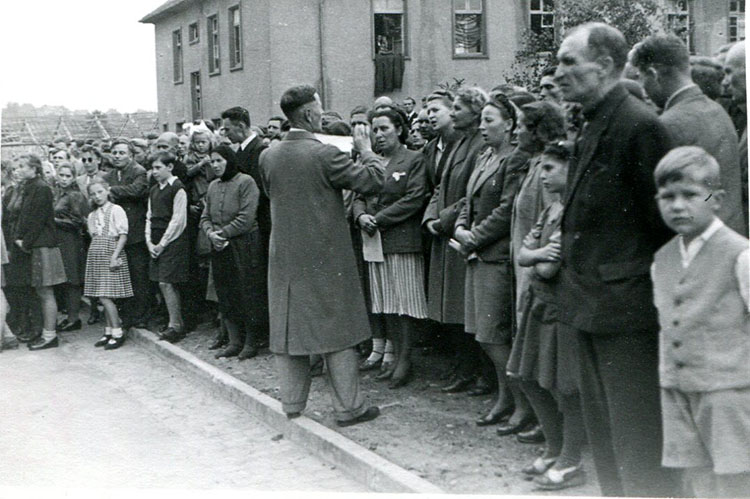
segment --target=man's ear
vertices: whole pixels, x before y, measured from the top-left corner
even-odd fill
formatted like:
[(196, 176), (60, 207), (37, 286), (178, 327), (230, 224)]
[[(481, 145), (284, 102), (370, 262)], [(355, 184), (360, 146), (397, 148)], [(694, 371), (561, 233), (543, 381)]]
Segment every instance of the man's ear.
[(613, 73), (614, 66), (614, 62), (611, 56), (607, 55), (601, 55), (596, 58), (595, 62), (599, 65), (601, 69), (599, 75), (605, 77)]
[(723, 189), (716, 189), (711, 192), (711, 196), (710, 198), (713, 203), (712, 206), (713, 211), (717, 214), (723, 205), (726, 195), (726, 191)]
[(654, 79), (655, 81), (659, 82), (660, 80), (660, 75), (657, 69), (653, 66), (649, 66), (646, 70), (647, 75)]

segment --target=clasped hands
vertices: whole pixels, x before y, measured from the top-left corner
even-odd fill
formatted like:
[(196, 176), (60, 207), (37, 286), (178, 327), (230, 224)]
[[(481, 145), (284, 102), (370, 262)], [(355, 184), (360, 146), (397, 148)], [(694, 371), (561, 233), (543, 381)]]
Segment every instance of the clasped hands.
[(207, 233), (207, 237), (216, 251), (219, 251), (225, 248), (228, 243), (227, 238), (223, 237), (221, 230), (216, 231), (210, 230)]
[(373, 236), (378, 229), (377, 223), (375, 217), (371, 215), (367, 214), (363, 214), (358, 217), (358, 224), (369, 236)]

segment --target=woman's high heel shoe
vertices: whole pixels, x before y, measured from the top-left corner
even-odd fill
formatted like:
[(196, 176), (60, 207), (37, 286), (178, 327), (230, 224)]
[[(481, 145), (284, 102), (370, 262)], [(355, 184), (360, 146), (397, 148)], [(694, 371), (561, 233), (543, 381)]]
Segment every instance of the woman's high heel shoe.
[(393, 374), (395, 367), (395, 362), (383, 362), (381, 366), (381, 370), (379, 374), (375, 376), (375, 380), (386, 380), (391, 378)]
[(394, 373), (391, 378), (391, 382), (389, 384), (389, 389), (397, 389), (401, 387), (406, 386), (410, 381), (413, 374), (413, 370), (410, 364), (404, 371), (403, 373), (398, 376)]
[(513, 405), (496, 412), (492, 411), (483, 417), (476, 420), (476, 425), (481, 427), (486, 426), (498, 424), (512, 415), (513, 411), (515, 410)]

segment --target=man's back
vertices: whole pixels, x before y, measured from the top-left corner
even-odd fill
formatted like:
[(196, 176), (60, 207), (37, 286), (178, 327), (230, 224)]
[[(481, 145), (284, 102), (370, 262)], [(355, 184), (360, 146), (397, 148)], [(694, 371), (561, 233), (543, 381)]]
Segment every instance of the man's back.
[(719, 162), (721, 182), (726, 194), (719, 216), (729, 227), (740, 233), (744, 233), (746, 224), (742, 208), (741, 179), (738, 146), (738, 138), (731, 119), (721, 105), (711, 100), (702, 93), (698, 87), (693, 87), (676, 96), (660, 116), (660, 120), (666, 127), (672, 140), (672, 146), (694, 145), (702, 147)]

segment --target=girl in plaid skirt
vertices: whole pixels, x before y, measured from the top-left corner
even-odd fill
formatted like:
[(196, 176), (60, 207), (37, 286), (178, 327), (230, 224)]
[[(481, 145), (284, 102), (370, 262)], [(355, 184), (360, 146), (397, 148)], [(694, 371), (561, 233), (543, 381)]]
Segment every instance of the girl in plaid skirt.
[(108, 350), (119, 348), (123, 343), (125, 338), (121, 327), (121, 323), (114, 299), (133, 297), (133, 292), (124, 247), (127, 239), (128, 227), (127, 217), (121, 206), (109, 202), (109, 186), (104, 180), (95, 180), (88, 185), (88, 191), (91, 202), (97, 207), (88, 217), (88, 228), (92, 238), (87, 259), (84, 292), (86, 296), (99, 298), (104, 307), (106, 322), (104, 334), (94, 345), (101, 346)]

